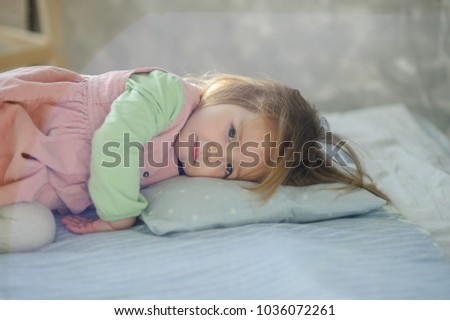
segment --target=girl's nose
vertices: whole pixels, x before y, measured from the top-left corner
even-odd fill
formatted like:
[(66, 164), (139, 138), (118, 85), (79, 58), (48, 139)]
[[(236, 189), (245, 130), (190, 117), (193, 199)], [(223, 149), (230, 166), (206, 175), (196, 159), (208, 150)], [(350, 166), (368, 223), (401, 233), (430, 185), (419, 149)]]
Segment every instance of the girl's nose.
[(207, 161), (211, 163), (215, 163), (218, 161), (223, 161), (225, 151), (221, 145), (217, 143), (213, 143), (215, 144), (211, 144), (205, 145), (206, 149), (204, 153), (204, 156)]

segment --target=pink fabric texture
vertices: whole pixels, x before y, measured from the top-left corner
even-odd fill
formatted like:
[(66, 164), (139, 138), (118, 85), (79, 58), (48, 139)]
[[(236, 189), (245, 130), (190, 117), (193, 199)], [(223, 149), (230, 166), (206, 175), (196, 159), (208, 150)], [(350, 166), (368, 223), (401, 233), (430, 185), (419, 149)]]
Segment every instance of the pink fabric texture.
[[(96, 76), (81, 75), (68, 70), (52, 67), (28, 67), (0, 73), (0, 136), (3, 143), (0, 147), (0, 205), (21, 202), (39, 201), (51, 209), (55, 209), (61, 212), (69, 211), (79, 213), (91, 205), (87, 184), (89, 178), (91, 151), (91, 140), (94, 132), (103, 122), (110, 109), (112, 103), (124, 90), (126, 82), (132, 73), (149, 72), (155, 68), (115, 71)], [(185, 84), (185, 105), (177, 119), (163, 134), (168, 137), (175, 137), (199, 101), (199, 91), (195, 87)], [(141, 181), (141, 186), (145, 186), (156, 181)], [(176, 172), (171, 168), (171, 173)]]

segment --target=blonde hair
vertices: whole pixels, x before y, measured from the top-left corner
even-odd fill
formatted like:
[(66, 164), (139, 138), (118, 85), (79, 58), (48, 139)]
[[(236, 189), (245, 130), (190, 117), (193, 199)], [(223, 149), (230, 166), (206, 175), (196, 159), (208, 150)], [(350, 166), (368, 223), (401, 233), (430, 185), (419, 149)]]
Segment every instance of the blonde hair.
[[(327, 132), (321, 124), (320, 117), (315, 107), (305, 100), (298, 90), (290, 88), (270, 78), (254, 78), (225, 74), (210, 74), (195, 82), (202, 88), (202, 93), (199, 107), (211, 106), (221, 104), (232, 104), (241, 106), (266, 118), (275, 135), (277, 150), (271, 157), (272, 164), (266, 174), (252, 190), (261, 192), (263, 199), (268, 199), (280, 185), (304, 186), (322, 183), (344, 183), (347, 188), (363, 188), (384, 199), (390, 201), (388, 197), (374, 184), (372, 180), (364, 171), (356, 153), (343, 138), (333, 133)], [(341, 165), (335, 162), (330, 155), (323, 151), (325, 140), (328, 145), (341, 149), (353, 162), (352, 166)]]

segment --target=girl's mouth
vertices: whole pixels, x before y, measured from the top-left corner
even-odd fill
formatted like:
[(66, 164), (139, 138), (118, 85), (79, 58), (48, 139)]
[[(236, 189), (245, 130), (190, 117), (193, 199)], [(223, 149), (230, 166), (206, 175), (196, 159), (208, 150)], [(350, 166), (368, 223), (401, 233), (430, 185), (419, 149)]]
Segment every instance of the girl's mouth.
[(193, 157), (194, 161), (197, 161), (198, 156), (199, 152), (199, 145), (200, 145), (198, 141), (195, 141), (193, 145)]

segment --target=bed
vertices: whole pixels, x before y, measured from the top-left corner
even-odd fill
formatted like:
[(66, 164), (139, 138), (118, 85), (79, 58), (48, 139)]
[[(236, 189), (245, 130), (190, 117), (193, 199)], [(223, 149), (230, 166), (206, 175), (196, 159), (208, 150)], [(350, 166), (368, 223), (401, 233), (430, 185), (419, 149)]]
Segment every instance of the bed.
[[(192, 230), (177, 229), (159, 232), (142, 221), (129, 230), (80, 236), (68, 232), (60, 223), (60, 216), (55, 215), (57, 222), (57, 234), (55, 242), (35, 252), (0, 255), (0, 299), (295, 299), (450, 299), (450, 167), (450, 144), (447, 138), (426, 121), (410, 112), (403, 105), (381, 105), (352, 111), (326, 114), (332, 129), (355, 141), (364, 163), (371, 174), (394, 202), (395, 206), (379, 205), (364, 211), (306, 223), (287, 221), (243, 221), (236, 225), (208, 225)], [(236, 199), (227, 199), (237, 206)], [(82, 214), (93, 215), (92, 210)], [(188, 202), (187, 207), (196, 205)]]

